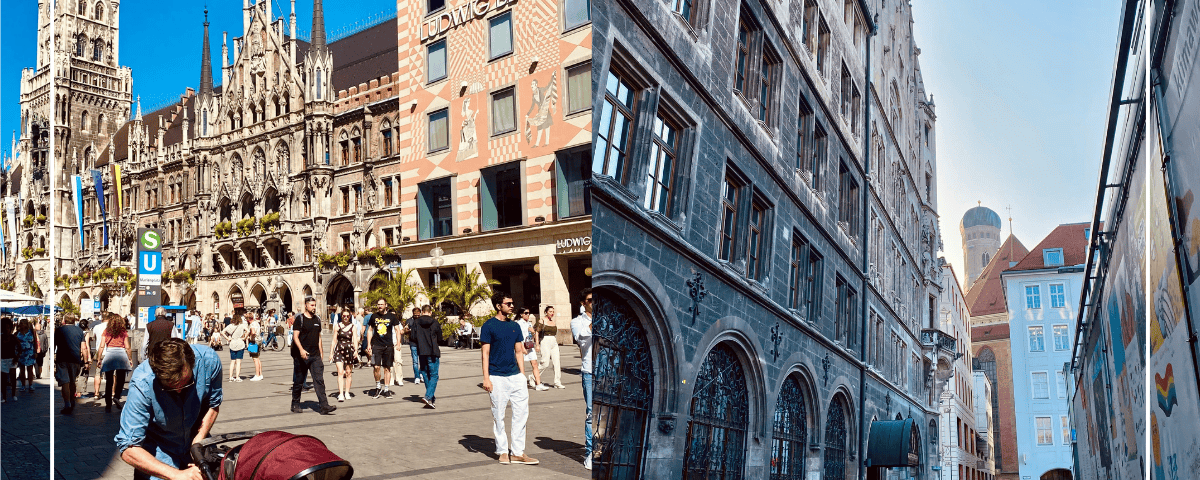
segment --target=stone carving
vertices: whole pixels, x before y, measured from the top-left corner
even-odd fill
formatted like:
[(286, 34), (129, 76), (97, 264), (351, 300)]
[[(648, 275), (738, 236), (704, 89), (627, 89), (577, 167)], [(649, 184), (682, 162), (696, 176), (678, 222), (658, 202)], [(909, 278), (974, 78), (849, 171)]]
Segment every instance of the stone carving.
[(463, 100), (461, 115), (463, 119), (458, 150), (457, 161), (461, 161), (475, 158), (478, 154), (475, 119), (478, 112), (470, 108), (470, 98), (466, 96)]
[(314, 232), (313, 236), (314, 242), (313, 249), (314, 247), (314, 253), (321, 253), (325, 252), (325, 241), (327, 226), (327, 220), (323, 219), (319, 219), (314, 222)]
[(229, 173), (229, 184), (236, 186), (240, 184), (240, 179), (243, 174), (243, 165), (240, 157), (235, 155), (231, 161)]
[(374, 219), (367, 221), (361, 209), (355, 214), (354, 229), (351, 235), (351, 252), (355, 254), (363, 250), (366, 242), (366, 238), (373, 229), (375, 223)]
[(290, 156), (288, 147), (286, 143), (280, 143), (276, 150), (276, 160), (272, 167), (273, 173), (280, 176), (285, 176), (289, 174)]
[(255, 183), (259, 183), (265, 176), (266, 170), (266, 163), (265, 154), (262, 149), (256, 149), (253, 156), (253, 165), (251, 174)]
[[(537, 128), (537, 141), (533, 143), (535, 147), (541, 145), (544, 133), (548, 145), (550, 139), (549, 128), (553, 123), (553, 114), (556, 108), (558, 98), (557, 85), (557, 71), (552, 76), (549, 84), (544, 88), (540, 88), (536, 80), (531, 81), (532, 97), (531, 107), (525, 115), (525, 138), (527, 143), (532, 142), (531, 135), (531, 128)], [(531, 118), (530, 113), (537, 113)]]

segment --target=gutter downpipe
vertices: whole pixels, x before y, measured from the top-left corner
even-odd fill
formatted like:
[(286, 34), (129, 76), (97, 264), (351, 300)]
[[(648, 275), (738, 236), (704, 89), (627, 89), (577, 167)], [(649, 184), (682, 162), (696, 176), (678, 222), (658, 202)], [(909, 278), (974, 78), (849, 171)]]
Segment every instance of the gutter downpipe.
[(868, 278), (870, 274), (869, 267), (869, 236), (870, 186), (866, 179), (870, 177), (871, 139), (870, 129), (872, 87), (871, 38), (878, 33), (878, 14), (876, 14), (872, 25), (871, 33), (865, 37), (865, 69), (866, 73), (864, 101), (863, 140), (863, 157), (864, 179), (862, 217), (862, 276), (863, 282), (861, 287), (860, 330), (859, 355), (863, 366), (860, 371), (858, 416), (860, 420), (859, 436), (860, 442), (859, 480), (865, 480), (866, 470), (865, 461), (867, 454), (867, 428), (865, 410), (865, 388), (866, 366), (865, 347), (868, 313), (867, 306)]
[(1093, 308), (1086, 303), (1094, 280), (1092, 276), (1096, 254), (1102, 243), (1101, 238), (1107, 233), (1099, 230), (1102, 209), (1109, 186), (1107, 183), (1117, 127), (1116, 123), (1122, 106), (1122, 90), (1129, 60), (1127, 52), (1132, 41), (1132, 31), (1137, 15), (1137, 5), (1140, 0), (1126, 0), (1122, 13), (1122, 25), (1117, 52), (1116, 67), (1113, 77), (1102, 162), (1097, 195), (1091, 227), (1092, 237), (1089, 241), (1088, 257), (1080, 300), (1072, 357), (1072, 371), (1078, 370), (1079, 366), (1081, 347), (1080, 339), (1085, 327), (1091, 328), (1084, 320), (1085, 312), (1090, 314)]

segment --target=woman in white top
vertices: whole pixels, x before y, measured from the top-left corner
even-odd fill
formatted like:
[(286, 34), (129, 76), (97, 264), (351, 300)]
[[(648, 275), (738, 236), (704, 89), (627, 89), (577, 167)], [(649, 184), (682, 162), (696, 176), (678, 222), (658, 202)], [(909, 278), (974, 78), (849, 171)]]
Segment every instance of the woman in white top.
[(226, 338), (229, 342), (229, 352), (231, 361), (229, 370), (230, 374), (229, 381), (234, 382), (241, 382), (240, 373), (241, 361), (247, 345), (246, 341), (249, 331), (243, 322), (243, 316), (240, 314), (235, 314), (232, 318), (231, 322), (222, 332), (222, 336)]
[(517, 321), (524, 336), (524, 344), (527, 351), (524, 360), (529, 361), (532, 368), (533, 375), (529, 375), (529, 387), (540, 391), (549, 390), (540, 380), (541, 377), (537, 359), (539, 351), (537, 333), (534, 331), (529, 308), (523, 308)]
[(255, 376), (250, 379), (252, 381), (259, 381), (263, 379), (262, 372), (262, 366), (260, 357), (263, 346), (259, 341), (262, 330), (262, 323), (254, 313), (249, 313), (249, 326), (248, 343), (247, 348), (255, 366)]
[(546, 306), (543, 317), (534, 328), (541, 337), (539, 344), (541, 356), (540, 361), (543, 370), (553, 365), (554, 380), (553, 387), (560, 389), (566, 388), (561, 382), (561, 360), (557, 336), (558, 328), (555, 319), (555, 310), (553, 306)]

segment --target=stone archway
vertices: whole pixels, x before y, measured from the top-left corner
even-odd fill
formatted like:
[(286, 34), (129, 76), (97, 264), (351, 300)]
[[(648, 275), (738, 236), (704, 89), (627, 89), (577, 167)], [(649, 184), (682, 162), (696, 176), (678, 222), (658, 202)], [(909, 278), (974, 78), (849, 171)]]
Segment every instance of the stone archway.
[(354, 306), (354, 288), (352, 283), (343, 275), (338, 275), (326, 288), (326, 301), (325, 303), (327, 307), (334, 307), (340, 305), (347, 305)]
[(1040, 480), (1072, 480), (1072, 474), (1070, 470), (1064, 469), (1059, 468), (1048, 471), (1041, 475)]

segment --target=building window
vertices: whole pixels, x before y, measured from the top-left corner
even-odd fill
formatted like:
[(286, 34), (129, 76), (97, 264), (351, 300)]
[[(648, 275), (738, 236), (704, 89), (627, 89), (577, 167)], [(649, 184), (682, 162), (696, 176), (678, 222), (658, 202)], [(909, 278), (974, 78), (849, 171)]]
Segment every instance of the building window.
[(839, 222), (844, 223), (848, 234), (853, 238), (858, 238), (860, 226), (860, 215), (859, 186), (844, 161), (839, 166)]
[(824, 129), (820, 125), (816, 125), (814, 131), (814, 146), (811, 165), (812, 181), (812, 187), (817, 190), (821, 190), (821, 174), (823, 169), (827, 146), (827, 135)]
[(389, 129), (382, 131), (383, 149), (383, 156), (387, 157), (388, 156), (392, 155), (392, 131)]
[(340, 166), (348, 166), (350, 161), (350, 149), (349, 140), (343, 140), (339, 143), (340, 146), (341, 160)]
[(590, 155), (590, 149), (585, 147), (569, 151), (556, 152), (557, 167), (556, 172), (557, 176), (556, 180), (557, 192), (556, 204), (559, 218), (567, 218), (591, 214), (591, 173), (589, 169)]
[(362, 184), (357, 184), (353, 186), (354, 191), (355, 211), (360, 211), (362, 206)]
[(524, 196), (522, 190), (523, 185), (521, 171), (522, 162), (510, 162), (510, 163), (481, 171), (480, 191), (481, 229), (485, 231), (516, 226), (524, 224)]
[(841, 115), (847, 124), (851, 123), (851, 115), (850, 106), (852, 102), (851, 93), (854, 88), (849, 69), (843, 61), (841, 71), (840, 92), (841, 100), (840, 111)]
[(754, 201), (751, 206), (750, 216), (748, 245), (747, 246), (747, 264), (746, 275), (753, 280), (759, 280), (761, 271), (762, 256), (764, 252), (763, 242), (764, 232), (766, 229), (766, 208), (758, 202)]
[(566, 114), (569, 115), (591, 109), (591, 73), (592, 65), (590, 61), (567, 68), (567, 109)]
[(837, 397), (830, 405), (826, 421), (823, 469), (823, 479), (847, 479), (846, 462), (848, 438), (846, 425), (847, 421), (843, 406)]
[(445, 8), (446, 0), (427, 0), (426, 10), (426, 14), (433, 13), (441, 10)]
[[(322, 69), (317, 68), (316, 73), (316, 98), (321, 101), (323, 94), (323, 74)], [(240, 127), (240, 118), (239, 116), (239, 129)]]
[(77, 14), (83, 16), (81, 15), (86, 15), (86, 0), (80, 0), (77, 5)]
[(721, 198), (722, 212), (722, 225), (719, 246), (719, 260), (732, 261), (732, 255), (737, 232), (737, 218), (741, 185), (736, 180), (727, 176), (722, 186)]
[(805, 400), (797, 374), (788, 376), (781, 388), (774, 416), (774, 434), (772, 440), (771, 465), (771, 480), (800, 479), (806, 475), (807, 437), (808, 418)]
[(1056, 351), (1062, 351), (1070, 349), (1070, 340), (1068, 332), (1068, 325), (1054, 325), (1052, 329), (1054, 337), (1054, 347)]
[(492, 131), (492, 135), (496, 135), (511, 132), (516, 130), (516, 122), (515, 89), (513, 86), (493, 93), (491, 97)]
[(489, 22), (489, 60), (493, 60), (500, 57), (513, 53), (513, 39), (512, 16), (511, 11), (492, 18)]
[(751, 29), (744, 20), (739, 23), (737, 46), (737, 58), (735, 84), (735, 91), (745, 94), (745, 87), (746, 80), (749, 74), (749, 68), (750, 59), (749, 54)]
[(818, 71), (828, 79), (829, 74), (826, 70), (827, 62), (827, 56), (829, 48), (830, 31), (822, 14), (819, 20), (819, 24), (817, 38), (816, 61)]
[(759, 112), (758, 119), (769, 127), (773, 120), (773, 105), (778, 87), (777, 82), (780, 69), (780, 63), (777, 56), (768, 48), (764, 46), (761, 71), (760, 72), (760, 83)]
[(1037, 445), (1053, 445), (1051, 421), (1051, 417), (1036, 417)]
[(353, 157), (355, 162), (361, 162), (362, 160), (361, 137), (355, 137), (352, 141), (353, 153)]
[(340, 237), (342, 242), (342, 252), (349, 252), (351, 249), (350, 234), (344, 234)]
[(1032, 394), (1034, 399), (1049, 399), (1048, 382), (1048, 376), (1046, 372), (1034, 372), (1031, 374), (1032, 382)]
[(801, 294), (804, 292), (803, 287), (807, 282), (805, 276), (804, 267), (807, 260), (807, 244), (793, 232), (794, 239), (793, 240), (789, 266), (789, 282), (788, 307), (794, 309), (799, 309), (804, 300)]
[(812, 172), (812, 158), (808, 149), (812, 137), (813, 111), (802, 97), (799, 101), (799, 112), (797, 128), (796, 167), (798, 170)]
[(446, 78), (447, 74), (447, 48), (445, 39), (430, 44), (427, 48), (427, 53), (428, 83), (432, 83)]
[(672, 11), (679, 15), (691, 25), (695, 26), (697, 22), (695, 18), (696, 13), (695, 2), (692, 0), (672, 0)]
[(343, 205), (342, 213), (347, 215), (350, 211), (350, 202), (351, 200), (349, 187), (341, 187), (342, 199), (342, 207)]
[(1065, 375), (1062, 371), (1056, 371), (1056, 380), (1057, 394), (1058, 398), (1063, 399), (1067, 398), (1066, 384)]
[(1038, 285), (1025, 286), (1027, 309), (1041, 309), (1040, 300), (1040, 290)]
[(95, 39), (93, 46), (93, 61), (99, 61), (102, 59), (103, 51), (103, 42), (99, 39)]
[(75, 55), (80, 57), (84, 56), (85, 46), (87, 42), (86, 36), (81, 34), (76, 40), (75, 51)]
[(391, 179), (383, 179), (384, 197), (384, 206), (389, 207), (393, 205), (393, 183)]
[(1049, 288), (1051, 304), (1051, 308), (1065, 308), (1065, 288), (1063, 284), (1050, 284)]
[(428, 114), (429, 134), (429, 153), (440, 152), (449, 148), (448, 107)]
[(688, 424), (683, 478), (741, 478), (744, 474), (746, 447), (746, 430), (749, 418), (749, 403), (745, 377), (739, 360), (731, 348), (724, 344), (718, 344), (707, 356), (696, 379), (696, 390), (691, 401), (690, 420)]
[(565, 0), (563, 7), (564, 25), (566, 30), (570, 30), (586, 24), (590, 22), (590, 0)]
[(667, 216), (671, 216), (671, 195), (673, 188), (679, 145), (679, 128), (660, 111), (654, 123), (649, 167), (647, 177), (647, 192), (644, 202), (644, 207)]
[(1044, 343), (1044, 332), (1042, 326), (1031, 326), (1028, 328), (1029, 334), (1029, 344), (1031, 352), (1045, 352)]
[(452, 183), (455, 177), (448, 177), (419, 184), (418, 207), (418, 226), (420, 239), (427, 239), (453, 235), (453, 198)]
[(384, 239), (385, 245), (394, 245), (394, 240), (393, 233), (392, 229), (382, 229), (384, 235)]
[(1055, 248), (1053, 249), (1043, 249), (1043, 255), (1044, 265), (1048, 267), (1059, 266), (1064, 266), (1063, 249), (1061, 248)]
[(593, 168), (596, 173), (609, 176), (620, 181), (624, 179), (626, 165), (625, 161), (628, 150), (629, 138), (633, 123), (635, 104), (635, 92), (629, 83), (614, 72), (610, 71), (606, 82), (605, 99), (600, 118), (593, 120), (599, 122), (600, 127), (596, 132), (597, 140), (595, 145), (594, 162)]
[(815, 48), (814, 41), (814, 30), (813, 26), (817, 20), (819, 13), (815, 0), (805, 0), (805, 5), (802, 17), (801, 32), (802, 37), (801, 41), (808, 52), (811, 55)]
[(853, 346), (855, 342), (853, 337), (855, 332), (854, 323), (857, 317), (856, 313), (857, 309), (856, 294), (846, 281), (839, 275), (836, 280), (837, 300), (837, 312), (835, 318), (835, 338), (843, 344), (849, 346)]
[(1069, 425), (1068, 416), (1060, 416), (1062, 433), (1062, 445), (1071, 445), (1071, 430)]

